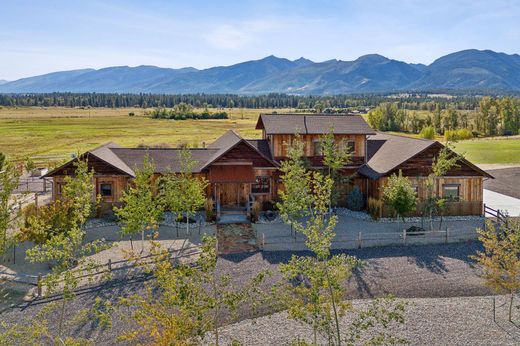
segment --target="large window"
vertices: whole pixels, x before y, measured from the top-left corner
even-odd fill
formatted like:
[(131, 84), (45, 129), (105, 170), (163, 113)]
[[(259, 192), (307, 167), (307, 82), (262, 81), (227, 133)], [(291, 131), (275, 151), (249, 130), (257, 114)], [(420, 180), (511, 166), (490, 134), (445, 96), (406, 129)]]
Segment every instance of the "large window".
[(252, 193), (256, 194), (269, 193), (270, 191), (270, 177), (268, 176), (257, 176), (255, 181), (252, 185)]
[(101, 182), (99, 192), (100, 190), (100, 195), (103, 197), (112, 197), (112, 191), (113, 193), (112, 187), (112, 183), (102, 183)]
[(444, 184), (443, 187), (443, 198), (447, 199), (449, 201), (459, 201), (460, 199), (460, 185), (458, 184)]

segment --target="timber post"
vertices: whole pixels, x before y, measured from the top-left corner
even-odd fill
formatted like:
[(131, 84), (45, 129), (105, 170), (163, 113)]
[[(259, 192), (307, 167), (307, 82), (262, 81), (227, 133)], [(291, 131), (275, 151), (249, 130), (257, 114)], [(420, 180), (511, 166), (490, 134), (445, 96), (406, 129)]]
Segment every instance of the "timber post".
[(113, 271), (112, 270), (112, 261), (110, 257), (108, 260), (108, 263), (107, 264), (109, 272)]
[(361, 249), (362, 247), (362, 234), (361, 230), (358, 234), (358, 249)]
[(42, 275), (43, 274), (39, 273), (37, 279), (37, 296), (40, 297), (42, 296)]
[(449, 240), (449, 229), (446, 225), (445, 238), (445, 243), (447, 244)]
[(406, 229), (403, 229), (403, 234), (402, 236), (404, 245), (407, 245), (407, 234)]

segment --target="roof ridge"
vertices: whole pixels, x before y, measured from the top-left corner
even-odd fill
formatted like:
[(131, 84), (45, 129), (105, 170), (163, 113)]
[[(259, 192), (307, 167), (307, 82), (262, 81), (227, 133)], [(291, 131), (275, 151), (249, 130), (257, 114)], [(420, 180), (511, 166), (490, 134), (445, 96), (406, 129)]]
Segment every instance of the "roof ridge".
[(439, 141), (435, 140), (431, 140), (423, 138), (415, 137), (408, 136), (399, 134), (389, 133), (381, 131), (376, 131), (376, 135), (379, 134), (397, 137), (405, 138), (409, 139), (420, 140), (426, 142), (436, 143), (440, 143)]

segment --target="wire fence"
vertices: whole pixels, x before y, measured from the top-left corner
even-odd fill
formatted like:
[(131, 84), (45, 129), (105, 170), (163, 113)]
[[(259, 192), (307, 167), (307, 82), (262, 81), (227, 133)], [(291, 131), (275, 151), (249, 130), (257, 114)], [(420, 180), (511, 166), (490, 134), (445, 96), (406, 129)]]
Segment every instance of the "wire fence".
[[(411, 232), (404, 229), (400, 232), (360, 232), (348, 234), (337, 234), (332, 241), (332, 248), (339, 249), (343, 248), (348, 249), (384, 246), (400, 245), (405, 246), (409, 245), (430, 244), (457, 242), (477, 239), (477, 234), (476, 230), (455, 230), (447, 227), (443, 230), (423, 231)], [(305, 248), (305, 238), (299, 235), (290, 236), (286, 235), (278, 236), (261, 233), (258, 241), (262, 250), (299, 250)]]

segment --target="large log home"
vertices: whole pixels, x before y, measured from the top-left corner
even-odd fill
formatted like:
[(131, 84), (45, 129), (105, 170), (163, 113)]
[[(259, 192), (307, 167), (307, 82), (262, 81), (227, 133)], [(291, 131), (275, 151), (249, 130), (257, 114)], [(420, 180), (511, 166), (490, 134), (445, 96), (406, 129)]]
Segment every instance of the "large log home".
[[(356, 184), (366, 197), (381, 199), (381, 189), (389, 176), (401, 170), (405, 176), (409, 177), (416, 188), (420, 203), (426, 196), (425, 179), (431, 171), (432, 162), (443, 146), (440, 142), (377, 132), (370, 128), (361, 116), (313, 114), (261, 114), (255, 127), (262, 132), (261, 139), (244, 139), (233, 131), (229, 131), (205, 148), (190, 149), (193, 159), (197, 164), (193, 171), (196, 175), (205, 177), (209, 182), (207, 197), (215, 200), (217, 205), (224, 207), (244, 208), (254, 200), (262, 202), (276, 201), (281, 187), (279, 168), (286, 155), (286, 146), (299, 134), (305, 145), (305, 155), (313, 168), (323, 167), (320, 143), (321, 137), (332, 129), (336, 140), (346, 142), (353, 154), (351, 161), (342, 171), (343, 175), (351, 177), (341, 188), (340, 204), (344, 204), (346, 196)], [(109, 207), (119, 202), (123, 191), (135, 176), (135, 170), (142, 166), (144, 157), (147, 153), (156, 165), (156, 175), (180, 171), (180, 148), (121, 148), (112, 142), (85, 153), (79, 157), (49, 172), (46, 176), (53, 178), (53, 199), (60, 198), (63, 178), (74, 171), (73, 162), (78, 159), (87, 159), (90, 168), (94, 170), (95, 195), (100, 195), (104, 206)], [(447, 215), (481, 215), (483, 204), (483, 180), (492, 177), (462, 157), (458, 165), (437, 181), (435, 188), (438, 195), (450, 197)]]

